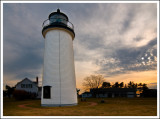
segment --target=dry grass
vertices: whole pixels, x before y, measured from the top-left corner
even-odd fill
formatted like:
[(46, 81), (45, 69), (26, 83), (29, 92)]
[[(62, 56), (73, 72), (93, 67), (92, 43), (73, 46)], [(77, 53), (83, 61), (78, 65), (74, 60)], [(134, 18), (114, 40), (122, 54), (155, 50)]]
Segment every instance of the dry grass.
[(40, 100), (33, 100), (17, 101), (13, 99), (6, 99), (5, 97), (4, 101), (3, 110), (3, 115), (6, 116), (156, 116), (157, 114), (157, 99), (155, 98), (105, 98), (105, 103), (100, 103), (101, 99), (93, 98), (89, 99), (88, 98), (86, 102), (81, 102), (79, 99), (79, 103), (77, 106), (57, 107), (41, 107), (40, 102)]

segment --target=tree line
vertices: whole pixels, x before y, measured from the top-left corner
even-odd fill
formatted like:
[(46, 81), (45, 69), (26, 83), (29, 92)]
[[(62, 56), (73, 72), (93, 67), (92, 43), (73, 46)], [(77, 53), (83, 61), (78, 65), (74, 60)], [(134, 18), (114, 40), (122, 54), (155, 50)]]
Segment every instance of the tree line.
[(148, 89), (147, 84), (143, 83), (135, 83), (132, 81), (128, 82), (130, 83), (124, 84), (124, 82), (116, 82), (113, 84), (109, 83), (111, 82), (106, 82), (103, 76), (101, 75), (91, 75), (89, 76), (84, 78), (84, 80), (83, 84), (82, 84), (85, 90), (88, 90), (94, 88), (135, 88), (141, 90), (139, 91), (146, 89)]

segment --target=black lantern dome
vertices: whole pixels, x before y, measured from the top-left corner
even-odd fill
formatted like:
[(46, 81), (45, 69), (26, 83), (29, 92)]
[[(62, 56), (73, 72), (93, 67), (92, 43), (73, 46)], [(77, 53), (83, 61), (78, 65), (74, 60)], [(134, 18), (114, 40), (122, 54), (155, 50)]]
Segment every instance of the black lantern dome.
[(73, 37), (75, 37), (74, 28), (73, 24), (70, 22), (69, 21), (68, 17), (64, 13), (60, 12), (60, 8), (59, 10), (58, 8), (56, 12), (52, 12), (48, 17), (48, 19), (44, 21), (43, 26), (42, 33), (45, 38), (46, 31), (47, 31), (52, 28), (59, 28), (67, 30), (73, 34)]
[(57, 12), (52, 12), (48, 17), (50, 21), (56, 21), (54, 20), (59, 19), (60, 20), (61, 19), (67, 21), (68, 21), (68, 18), (64, 13), (60, 12), (60, 9), (57, 9)]

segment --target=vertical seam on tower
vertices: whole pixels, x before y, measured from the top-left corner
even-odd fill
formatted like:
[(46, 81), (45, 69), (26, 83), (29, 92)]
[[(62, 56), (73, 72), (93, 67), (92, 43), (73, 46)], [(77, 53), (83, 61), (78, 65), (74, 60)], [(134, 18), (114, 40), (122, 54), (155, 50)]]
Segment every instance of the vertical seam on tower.
[(60, 65), (60, 30), (59, 32), (59, 74), (60, 86), (60, 107), (61, 105), (61, 78)]

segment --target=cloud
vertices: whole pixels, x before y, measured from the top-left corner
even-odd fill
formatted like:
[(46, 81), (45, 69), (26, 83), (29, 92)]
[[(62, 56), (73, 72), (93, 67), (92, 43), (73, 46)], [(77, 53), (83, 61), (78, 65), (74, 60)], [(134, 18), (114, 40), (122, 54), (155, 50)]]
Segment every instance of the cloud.
[[(121, 3), (102, 3), (104, 4), (96, 3), (92, 4), (88, 3), (87, 4), (81, 3), (77, 4), (73, 3), (69, 4), (55, 4), (57, 3), (49, 4), (18, 4), (16, 3), (12, 4), (4, 4), (4, 30), (3, 28), (4, 37), (3, 42), (4, 40), (4, 75), (13, 74), (10, 76), (20, 79), (22, 79), (27, 76), (31, 77), (35, 77), (35, 75), (41, 75), (42, 71), (43, 60), (44, 44), (44, 40), (41, 33), (43, 21), (47, 19), (49, 14), (57, 9), (59, 5), (62, 12), (63, 12), (68, 16), (70, 21), (74, 24), (75, 32), (76, 36), (73, 42), (74, 46), (74, 53), (75, 61), (78, 65), (76, 68), (77, 73), (82, 74), (86, 73), (82, 71), (86, 71), (95, 73), (101, 73), (107, 76), (117, 75), (128, 72), (133, 71), (155, 70), (157, 62), (157, 30), (157, 9), (156, 4), (152, 3), (140, 3), (136, 4), (128, 3), (125, 4)], [(90, 64), (86, 66), (79, 66), (86, 64)], [(93, 68), (88, 68), (87, 66), (91, 66)]]
[(41, 26), (40, 19), (38, 22), (39, 17), (37, 14), (33, 14), (36, 12), (31, 12), (31, 10), (27, 8), (28, 7), (24, 4), (4, 4), (4, 32), (3, 30), (4, 36), (4, 40), (3, 38), (4, 44), (4, 75), (12, 74), (13, 78), (21, 79), (28, 76), (29, 77), (34, 77), (40, 73), (38, 69), (42, 69), (43, 57), (43, 53), (44, 41), (41, 35)]
[(111, 57), (107, 57), (107, 53), (105, 57), (107, 58), (104, 60), (97, 60), (96, 63), (101, 66), (101, 69), (97, 72), (105, 74), (107, 76), (117, 75), (120, 74), (127, 73), (131, 71), (141, 71), (152, 70), (156, 70), (157, 66), (157, 38), (156, 38), (152, 40), (145, 46), (141, 47), (122, 48), (117, 50), (116, 50), (113, 56)]
[[(76, 36), (83, 47), (86, 47), (86, 49), (91, 50), (95, 50), (100, 53), (102, 54), (106, 53), (109, 55), (114, 53), (114, 51), (120, 48), (126, 47), (130, 48), (131, 47), (140, 47), (146, 45), (151, 40), (156, 37), (156, 33), (155, 29), (157, 28), (156, 24), (156, 4), (149, 4), (151, 5), (145, 4), (98, 4), (96, 8), (98, 9), (93, 9), (89, 7), (90, 11), (90, 15), (86, 16), (84, 14), (85, 20), (81, 19), (78, 19), (76, 23), (75, 21), (75, 26), (78, 30), (76, 32)], [(152, 7), (150, 12), (150, 7)]]
[[(121, 74), (126, 73), (132, 71), (137, 71), (156, 70), (157, 60), (157, 37), (156, 39), (157, 34), (156, 27), (157, 29), (156, 19), (157, 21), (156, 10), (156, 4), (97, 4), (97, 9), (93, 9), (89, 7), (90, 13), (87, 18), (84, 14), (85, 20), (78, 19), (77, 23), (75, 23), (77, 28), (79, 28), (77, 31), (78, 35), (74, 42), (75, 46), (75, 60), (79, 61), (77, 60), (92, 62), (100, 66), (100, 69), (94, 72), (104, 74), (105, 76), (109, 76)], [(81, 24), (77, 24), (81, 20)]]

